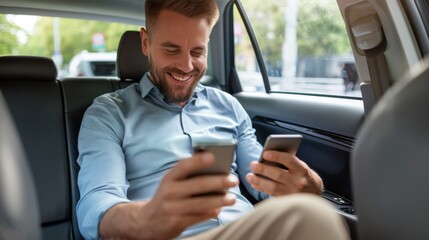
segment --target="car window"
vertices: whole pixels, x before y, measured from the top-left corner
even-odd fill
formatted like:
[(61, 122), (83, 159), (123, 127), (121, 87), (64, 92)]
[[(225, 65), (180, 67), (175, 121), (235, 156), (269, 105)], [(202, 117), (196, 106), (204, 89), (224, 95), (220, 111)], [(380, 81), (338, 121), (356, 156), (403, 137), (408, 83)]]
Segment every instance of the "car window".
[(243, 5), (244, 11), (250, 22), (259, 46), (268, 78), (270, 92), (288, 92), (323, 95), (355, 97), (360, 98), (361, 94), (359, 88), (360, 80), (357, 72), (351, 47), (341, 15), (335, 0), (266, 0), (263, 5), (257, 0), (246, 0), (235, 6), (234, 13), (234, 25), (235, 65), (243, 91), (267, 92), (263, 79), (263, 74), (247, 31), (238, 8)]
[[(49, 57), (53, 59), (57, 66), (59, 78), (66, 77), (109, 76), (116, 76), (116, 53), (118, 44), (122, 33), (128, 30), (132, 30), (139, 31), (141, 26), (111, 22), (91, 20), (62, 18), (57, 17), (35, 16), (7, 14), (8, 15), (0, 14), (0, 56), (9, 55), (24, 55)], [(212, 74), (211, 61), (211, 55), (209, 54), (207, 74)]]
[(3, 41), (0, 48), (0, 55), (29, 55), (51, 57), (56, 64), (59, 71), (59, 77), (102, 76), (116, 76), (115, 64), (116, 60), (116, 52), (119, 40), (123, 32), (127, 30), (139, 30), (141, 26), (111, 22), (39, 16), (13, 15), (0, 15), (0, 33)]

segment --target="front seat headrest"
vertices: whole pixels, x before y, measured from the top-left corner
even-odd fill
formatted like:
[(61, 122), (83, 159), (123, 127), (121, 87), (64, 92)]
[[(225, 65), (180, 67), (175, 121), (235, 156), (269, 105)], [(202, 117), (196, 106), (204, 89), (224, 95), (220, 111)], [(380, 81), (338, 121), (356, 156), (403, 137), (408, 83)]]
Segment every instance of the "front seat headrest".
[(148, 70), (149, 72), (149, 66), (148, 57), (143, 54), (142, 51), (141, 40), (139, 31), (125, 31), (122, 36), (119, 43), (117, 55), (117, 60), (116, 64), (118, 76), (122, 81), (139, 81)]
[(7, 107), (0, 91), (0, 186), (0, 239), (10, 240), (11, 239), (41, 239), (41, 228), (39, 210), (34, 181), (18, 135)]

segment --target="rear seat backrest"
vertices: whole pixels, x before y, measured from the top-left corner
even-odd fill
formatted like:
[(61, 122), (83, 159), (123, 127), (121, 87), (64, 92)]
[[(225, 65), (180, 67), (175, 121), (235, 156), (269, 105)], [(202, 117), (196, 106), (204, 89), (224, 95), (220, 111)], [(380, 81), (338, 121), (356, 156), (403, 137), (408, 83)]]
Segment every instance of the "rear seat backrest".
[(11, 112), (19, 133), (34, 177), (40, 210), (43, 239), (72, 239), (72, 216), (70, 190), (69, 168), (67, 158), (65, 128), (61, 93), (57, 80), (56, 82), (57, 71), (52, 60), (48, 58), (19, 56), (0, 57), (0, 88)]

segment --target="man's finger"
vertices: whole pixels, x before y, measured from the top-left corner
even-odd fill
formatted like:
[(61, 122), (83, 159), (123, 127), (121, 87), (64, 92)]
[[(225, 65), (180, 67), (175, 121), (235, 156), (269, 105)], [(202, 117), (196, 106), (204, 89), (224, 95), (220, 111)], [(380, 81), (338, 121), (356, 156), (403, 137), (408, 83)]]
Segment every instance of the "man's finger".
[(288, 194), (296, 192), (296, 191), (293, 186), (289, 185), (291, 184), (286, 184), (280, 183), (254, 175), (253, 173), (250, 173), (246, 175), (247, 182), (248, 181), (251, 185), (252, 187), (257, 190), (265, 193), (272, 196), (276, 196)]
[(286, 183), (290, 182), (292, 178), (290, 174), (289, 170), (286, 170), (279, 167), (257, 162), (256, 161), (250, 163), (250, 167), (253, 172), (254, 173), (258, 175), (264, 176), (269, 178), (280, 183)]
[(305, 169), (300, 160), (295, 156), (291, 154), (284, 152), (269, 150), (268, 150), (263, 153), (263, 159), (269, 161), (278, 163), (286, 167), (291, 171), (297, 171), (301, 172), (305, 171)]

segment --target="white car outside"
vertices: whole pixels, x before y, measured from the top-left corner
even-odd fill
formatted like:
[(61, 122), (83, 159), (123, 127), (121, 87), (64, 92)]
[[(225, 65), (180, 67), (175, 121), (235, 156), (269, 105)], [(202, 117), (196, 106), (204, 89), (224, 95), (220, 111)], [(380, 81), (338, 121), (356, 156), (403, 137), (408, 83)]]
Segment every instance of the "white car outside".
[(85, 51), (81, 51), (81, 52), (74, 56), (70, 62), (67, 75), (69, 77), (92, 76), (116, 76), (116, 56), (117, 56), (116, 52), (97, 52), (97, 53)]

